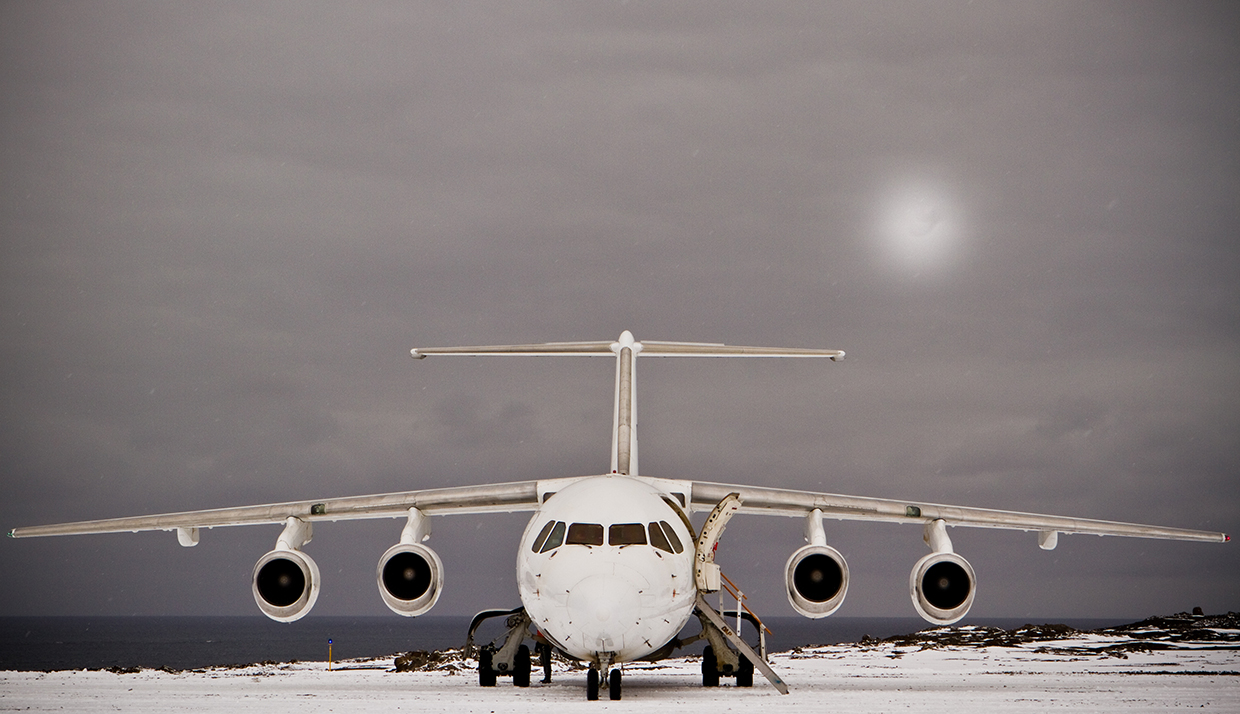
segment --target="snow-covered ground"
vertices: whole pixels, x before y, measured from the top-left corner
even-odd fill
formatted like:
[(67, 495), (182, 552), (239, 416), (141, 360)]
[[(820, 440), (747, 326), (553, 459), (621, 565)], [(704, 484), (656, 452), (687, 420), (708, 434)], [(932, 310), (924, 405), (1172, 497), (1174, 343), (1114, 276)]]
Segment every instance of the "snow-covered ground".
[(471, 660), (449, 662), (429, 671), (397, 672), (392, 658), (336, 663), (330, 671), (324, 661), (177, 672), (146, 670), (124, 673), (102, 671), (0, 672), (0, 711), (65, 712), (478, 712), (525, 713), (623, 711), (695, 712), (760, 710), (764, 714), (787, 711), (916, 712), (1029, 712), (1071, 708), (1075, 713), (1189, 709), (1240, 713), (1240, 652), (1233, 642), (1204, 641), (1152, 642), (1141, 639), (1142, 633), (1068, 633), (1061, 640), (1043, 636), (1006, 646), (986, 646), (987, 632), (961, 638), (959, 629), (951, 637), (929, 642), (925, 637), (800, 649), (771, 656), (771, 663), (789, 685), (791, 694), (781, 695), (758, 675), (752, 689), (736, 689), (726, 678), (721, 688), (702, 688), (698, 658), (692, 657), (651, 664), (625, 665), (622, 701), (585, 701), (584, 671), (557, 662), (551, 684), (534, 683), (529, 689), (518, 689), (502, 678), (496, 688), (479, 688)]

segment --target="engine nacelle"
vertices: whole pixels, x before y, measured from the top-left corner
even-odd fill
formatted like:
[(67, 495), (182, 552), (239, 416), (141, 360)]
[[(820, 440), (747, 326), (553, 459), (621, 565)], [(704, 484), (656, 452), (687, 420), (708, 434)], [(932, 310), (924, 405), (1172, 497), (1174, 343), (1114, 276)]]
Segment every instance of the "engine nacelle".
[(786, 571), (786, 588), (790, 604), (801, 615), (811, 618), (822, 618), (834, 613), (844, 600), (849, 585), (849, 571), (846, 561), (836, 549), (826, 545), (806, 545), (794, 552), (787, 562)]
[(974, 571), (966, 560), (954, 552), (937, 552), (926, 555), (917, 562), (910, 575), (910, 590), (913, 603), (920, 616), (929, 622), (940, 625), (947, 625), (957, 622), (966, 615), (974, 601), (976, 579)]
[(432, 549), (417, 543), (400, 543), (388, 549), (380, 559), (377, 569), (378, 586), (384, 602), (393, 612), (405, 616), (418, 616), (430, 610), (438, 600), (443, 588), (443, 566), (439, 557)]
[(316, 602), (320, 588), (320, 574), (317, 565), (311, 557), (297, 550), (278, 549), (267, 553), (258, 560), (253, 572), (252, 587), (255, 600), (261, 611), (271, 619), (281, 622), (292, 622), (306, 615)]

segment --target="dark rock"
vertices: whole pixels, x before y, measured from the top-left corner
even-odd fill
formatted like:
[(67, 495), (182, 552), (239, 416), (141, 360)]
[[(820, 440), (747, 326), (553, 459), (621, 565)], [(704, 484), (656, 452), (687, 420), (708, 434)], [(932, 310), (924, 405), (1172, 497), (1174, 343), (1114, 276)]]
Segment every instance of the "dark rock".
[(427, 671), (448, 668), (464, 668), (464, 660), (463, 649), (449, 649), (447, 650), (428, 651), (422, 650), (406, 652), (395, 657), (394, 669), (398, 672)]

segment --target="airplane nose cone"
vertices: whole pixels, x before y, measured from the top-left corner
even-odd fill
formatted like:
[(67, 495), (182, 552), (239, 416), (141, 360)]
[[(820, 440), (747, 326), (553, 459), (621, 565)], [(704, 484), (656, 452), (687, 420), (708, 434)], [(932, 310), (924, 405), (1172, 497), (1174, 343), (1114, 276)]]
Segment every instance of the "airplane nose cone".
[(573, 628), (580, 630), (585, 645), (595, 651), (616, 651), (622, 647), (624, 634), (637, 625), (640, 607), (640, 593), (634, 584), (619, 576), (599, 574), (588, 577), (580, 581), (572, 588), (566, 603), (569, 618)]

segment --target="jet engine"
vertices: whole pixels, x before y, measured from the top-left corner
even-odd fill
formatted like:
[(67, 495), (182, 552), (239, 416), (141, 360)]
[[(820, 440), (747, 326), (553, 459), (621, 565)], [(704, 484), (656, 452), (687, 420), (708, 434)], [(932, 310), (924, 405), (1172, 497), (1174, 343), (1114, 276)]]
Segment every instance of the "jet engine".
[(915, 565), (910, 575), (910, 590), (913, 603), (919, 615), (929, 622), (939, 625), (947, 625), (957, 622), (965, 616), (973, 603), (975, 592), (975, 576), (973, 568), (964, 558), (953, 552), (935, 552), (922, 557)]
[(417, 543), (398, 543), (385, 552), (378, 563), (377, 572), (378, 587), (385, 603), (393, 612), (405, 616), (418, 616), (430, 610), (437, 601), (442, 591), (444, 567), (439, 557), (431, 548)]
[(314, 560), (299, 550), (278, 548), (261, 556), (255, 566), (253, 574), (253, 593), (260, 610), (271, 619), (281, 622), (292, 622), (306, 615), (314, 605), (320, 591), (320, 572)]
[(845, 598), (849, 581), (849, 571), (846, 561), (837, 550), (824, 544), (810, 544), (802, 547), (793, 553), (786, 565), (786, 583), (789, 602), (798, 613), (808, 618), (822, 618), (834, 613), (840, 606)]

